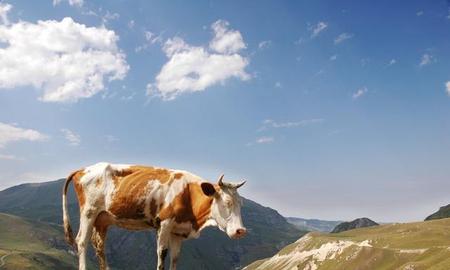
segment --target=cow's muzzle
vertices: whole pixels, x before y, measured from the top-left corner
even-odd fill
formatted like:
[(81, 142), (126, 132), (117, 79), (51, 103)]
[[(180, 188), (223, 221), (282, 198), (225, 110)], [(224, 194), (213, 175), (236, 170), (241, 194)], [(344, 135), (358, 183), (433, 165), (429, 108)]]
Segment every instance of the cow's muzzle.
[(233, 239), (239, 239), (245, 236), (247, 232), (246, 228), (238, 228), (230, 237)]

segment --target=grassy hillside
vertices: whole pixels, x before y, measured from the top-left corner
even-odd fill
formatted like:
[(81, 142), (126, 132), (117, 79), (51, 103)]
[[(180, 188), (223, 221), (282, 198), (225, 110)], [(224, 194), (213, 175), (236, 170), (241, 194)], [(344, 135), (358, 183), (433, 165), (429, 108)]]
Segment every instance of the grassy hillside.
[(7, 269), (75, 269), (77, 265), (77, 261), (75, 257), (69, 253), (63, 239), (61, 228), (11, 215), (0, 213), (0, 269)]
[(347, 269), (372, 270), (381, 269), (385, 270), (394, 269), (417, 270), (426, 269), (431, 270), (445, 270), (450, 269), (450, 218), (432, 221), (402, 224), (393, 224), (352, 230), (336, 234), (310, 233), (300, 239), (296, 242), (287, 246), (273, 257), (255, 262), (243, 269), (249, 270), (304, 269), (330, 270)]
[[(248, 231), (248, 236), (240, 240), (231, 240), (223, 233), (213, 228), (205, 230), (199, 239), (185, 241), (180, 260), (180, 269), (209, 269), (226, 270), (240, 268), (255, 260), (267, 257), (277, 252), (284, 246), (293, 242), (305, 233), (289, 223), (276, 211), (270, 208), (262, 206), (250, 200), (245, 199), (242, 211), (243, 219)], [(25, 184), (10, 188), (0, 192), (0, 212), (11, 214), (26, 218), (30, 221), (37, 221), (44, 222), (49, 225), (62, 223), (61, 196), (63, 180), (36, 184)], [(109, 231), (108, 236), (106, 254), (112, 269), (154, 269), (156, 262), (156, 251), (155, 233), (151, 231), (139, 232), (132, 232), (115, 228)], [(69, 188), (69, 207), (75, 234), (78, 226), (78, 206), (72, 188)], [(59, 226), (52, 225), (53, 235), (62, 241), (63, 234)], [(63, 251), (70, 248), (62, 242), (58, 242), (58, 247)], [(91, 250), (89, 256), (92, 261), (96, 260)], [(48, 269), (64, 269), (52, 267), (50, 263)], [(10, 249), (11, 241), (4, 246)], [(36, 252), (41, 249), (30, 249)], [(10, 257), (7, 257), (7, 262), (10, 262)], [(0, 235), (0, 243), (3, 239)]]

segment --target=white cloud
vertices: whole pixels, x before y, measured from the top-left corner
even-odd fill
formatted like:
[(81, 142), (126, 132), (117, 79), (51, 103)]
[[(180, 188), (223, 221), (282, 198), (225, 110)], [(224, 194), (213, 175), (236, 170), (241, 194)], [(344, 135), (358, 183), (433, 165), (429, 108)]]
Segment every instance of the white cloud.
[(424, 13), (425, 12), (421, 10), (417, 12), (416, 15), (418, 16), (422, 16)]
[(120, 18), (120, 15), (117, 13), (111, 13), (107, 10), (105, 15), (102, 16), (102, 22), (103, 24), (107, 24), (109, 21), (116, 20)]
[(134, 20), (130, 20), (127, 25), (129, 27), (127, 28), (133, 29), (135, 25), (135, 21)]
[(167, 40), (163, 46), (163, 50), (169, 59), (164, 65), (156, 77), (155, 82), (147, 84), (147, 91), (148, 95), (155, 95), (160, 97), (165, 100), (174, 100), (179, 94), (202, 91), (211, 86), (219, 83), (224, 84), (227, 79), (234, 77), (242, 80), (246, 80), (250, 79), (250, 75), (246, 73), (245, 68), (248, 64), (248, 60), (237, 52), (245, 47), (241, 34), (237, 31), (227, 29), (229, 24), (225, 21), (219, 20), (211, 25), (214, 32), (214, 37), (209, 45), (211, 51), (204, 47), (200, 46), (192, 46), (186, 43), (183, 39), (176, 37)]
[(261, 50), (266, 49), (270, 47), (272, 43), (272, 41), (268, 40), (264, 41), (262, 41), (258, 44), (258, 48)]
[(99, 16), (95, 11), (91, 10), (83, 10), (82, 9), (81, 14), (88, 16), (90, 16), (99, 17)]
[(0, 122), (0, 148), (4, 148), (7, 144), (18, 141), (42, 141), (48, 139), (48, 136), (41, 133), (35, 130), (29, 129), (25, 129), (12, 125), (7, 124)]
[(446, 87), (446, 91), (449, 96), (450, 96), (450, 81), (447, 81), (445, 85)]
[(355, 100), (361, 97), (367, 93), (368, 91), (367, 87), (363, 87), (359, 89), (354, 93), (353, 92), (352, 98)]
[(333, 55), (328, 59), (331, 61), (335, 61), (337, 59), (337, 55)]
[(81, 137), (77, 134), (70, 130), (65, 128), (64, 128), (60, 130), (63, 134), (66, 139), (69, 143), (69, 144), (73, 146), (77, 146), (80, 145), (81, 141)]
[(272, 137), (261, 137), (257, 139), (256, 142), (258, 144), (266, 144), (274, 142), (274, 138)]
[(251, 147), (252, 146), (256, 144), (269, 144), (274, 142), (275, 140), (275, 138), (274, 137), (264, 136), (263, 137), (259, 137), (255, 139), (256, 140), (250, 142), (245, 145)]
[(215, 35), (209, 45), (210, 49), (211, 49), (219, 53), (228, 54), (232, 54), (246, 48), (246, 46), (244, 42), (241, 34), (239, 31), (235, 30), (228, 29), (229, 25), (228, 21), (219, 20), (212, 24), (211, 28), (213, 29)]
[(324, 69), (320, 69), (319, 71), (314, 74), (314, 76), (319, 76), (323, 74), (324, 74), (325, 70)]
[(77, 6), (79, 7), (83, 6), (84, 2), (84, 0), (53, 0), (53, 5), (55, 6), (59, 4), (64, 1), (66, 1), (70, 4), (69, 5), (73, 6)]
[(281, 82), (276, 82), (275, 84), (275, 88), (282, 88), (282, 86)]
[(11, 9), (12, 9), (12, 5), (8, 4), (9, 3), (4, 3), (0, 2), (0, 18), (2, 22), (4, 25), (8, 25), (9, 23), (8, 16), (7, 16)]
[(49, 20), (45, 21), (38, 21), (36, 24), (24, 21), (12, 24), (10, 26), (0, 25), (0, 40), (8, 45), (0, 50), (0, 88), (13, 88), (23, 86), (33, 86), (44, 91), (39, 100), (47, 102), (75, 102), (81, 98), (88, 98), (105, 89), (104, 80), (110, 81), (123, 79), (129, 68), (125, 60), (125, 56), (117, 47), (118, 36), (114, 32), (103, 27), (90, 27), (74, 22), (72, 18), (67, 17), (60, 21)]
[(423, 54), (419, 65), (419, 66), (423, 66), (428, 65), (436, 61), (436, 60), (433, 55), (427, 53)]
[(196, 48), (190, 46), (182, 39), (178, 37), (173, 37), (175, 38), (169, 39), (167, 40), (163, 46), (163, 50), (168, 57), (170, 57), (174, 56), (174, 54), (182, 53), (184, 51), (189, 51), (193, 48)]
[(146, 42), (146, 43), (135, 48), (135, 52), (139, 52), (147, 49), (149, 46), (157, 43), (162, 44), (163, 38), (162, 39), (162, 34), (157, 35), (154, 33), (150, 31), (144, 31), (144, 35)]
[(152, 43), (154, 43), (154, 40), (155, 34), (150, 31), (144, 31), (144, 35), (146, 40)]
[(312, 32), (311, 37), (312, 38), (314, 38), (319, 35), (319, 33), (325, 30), (328, 26), (329, 25), (325, 22), (321, 21), (316, 24), (317, 25), (311, 26), (307, 29)]
[(389, 63), (388, 62), (388, 66), (391, 66), (397, 63), (397, 60), (395, 59), (391, 59)]
[(318, 119), (309, 119), (292, 122), (277, 122), (273, 120), (269, 119), (264, 120), (262, 127), (257, 131), (261, 131), (266, 130), (270, 128), (288, 128), (303, 127), (314, 124), (322, 123), (325, 120), (321, 118), (316, 118)]
[(341, 33), (341, 34), (337, 36), (334, 40), (334, 44), (339, 44), (346, 40), (350, 39), (355, 35), (348, 33)]
[(136, 93), (134, 92), (131, 93), (120, 97), (120, 100), (128, 102), (129, 101), (133, 100), (133, 99), (136, 95)]

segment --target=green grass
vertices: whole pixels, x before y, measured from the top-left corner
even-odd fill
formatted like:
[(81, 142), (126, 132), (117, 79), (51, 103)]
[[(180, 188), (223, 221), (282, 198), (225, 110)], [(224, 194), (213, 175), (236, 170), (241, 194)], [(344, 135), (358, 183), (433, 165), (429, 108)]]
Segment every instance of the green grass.
[[(307, 238), (303, 241), (286, 246), (277, 255), (283, 257), (277, 261), (273, 258), (257, 261), (247, 267), (248, 270), (283, 269), (289, 264), (289, 268), (296, 265), (298, 269), (308, 269), (313, 264), (320, 270), (353, 269), (366, 270), (415, 269), (413, 270), (427, 269), (438, 270), (450, 269), (450, 218), (438, 220), (401, 224), (392, 224), (352, 230), (335, 234), (315, 233), (309, 233)], [(340, 241), (350, 241), (354, 244), (344, 248), (339, 252), (325, 253), (324, 261), (310, 256), (299, 257), (300, 252), (305, 252), (321, 248), (326, 244), (336, 243)], [(361, 247), (357, 244), (368, 240), (372, 247)]]
[(77, 269), (77, 258), (68, 252), (69, 248), (64, 242), (62, 228), (55, 226), (22, 218), (7, 214), (0, 213), (0, 258), (7, 255), (4, 259), (4, 264), (1, 269)]

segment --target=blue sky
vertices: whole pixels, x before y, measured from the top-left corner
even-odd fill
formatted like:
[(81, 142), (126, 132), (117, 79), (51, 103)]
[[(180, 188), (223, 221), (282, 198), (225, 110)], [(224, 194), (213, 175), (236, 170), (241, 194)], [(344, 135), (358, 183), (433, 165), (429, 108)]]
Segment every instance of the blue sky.
[(0, 189), (24, 182), (40, 182), (64, 177), (72, 170), (100, 161), (147, 164), (188, 170), (213, 181), (223, 172), (228, 179), (249, 181), (241, 191), (244, 196), (279, 210), (283, 215), (345, 220), (365, 216), (381, 221), (405, 221), (420, 220), (440, 206), (450, 203), (450, 119), (450, 4), (445, 1), (353, 1), (199, 1), (188, 4), (184, 1), (47, 1), (32, 5), (30, 1), (0, 1)]

